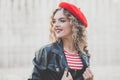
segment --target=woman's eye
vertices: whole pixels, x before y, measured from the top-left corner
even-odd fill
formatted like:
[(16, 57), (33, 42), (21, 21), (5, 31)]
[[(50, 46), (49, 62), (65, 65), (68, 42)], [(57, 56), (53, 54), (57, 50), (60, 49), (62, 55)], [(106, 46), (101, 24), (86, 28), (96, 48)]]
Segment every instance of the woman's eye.
[[(65, 20), (58, 20), (58, 22), (59, 22), (63, 23), (67, 21)], [(56, 22), (56, 20), (54, 20), (53, 19), (52, 24), (55, 24)]]
[(56, 21), (52, 21), (53, 25)]
[(60, 22), (66, 22), (66, 20), (60, 20)]

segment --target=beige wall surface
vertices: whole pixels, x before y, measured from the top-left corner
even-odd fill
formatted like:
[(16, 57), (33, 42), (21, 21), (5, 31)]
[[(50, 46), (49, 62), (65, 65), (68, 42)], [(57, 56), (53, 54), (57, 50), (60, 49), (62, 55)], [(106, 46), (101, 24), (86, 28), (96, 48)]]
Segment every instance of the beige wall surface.
[(88, 20), (89, 25), (87, 29), (88, 33), (88, 43), (89, 47), (88, 47), (91, 54), (91, 67), (93, 71), (95, 76), (95, 80), (107, 80), (105, 79), (112, 80), (119, 80), (120, 76), (118, 72), (120, 72), (120, 68), (119, 70), (120, 64), (120, 35), (119, 37), (120, 31), (120, 1), (118, 0), (66, 0), (0, 0), (0, 80), (26, 80), (26, 79), (30, 74), (33, 66), (32, 65), (32, 60), (34, 56), (35, 51), (39, 49), (42, 46), (48, 43), (49, 41), (49, 27), (50, 17), (52, 13), (52, 12), (57, 6), (60, 1), (67, 1), (72, 3), (75, 4), (81, 8), (81, 9), (85, 14)]

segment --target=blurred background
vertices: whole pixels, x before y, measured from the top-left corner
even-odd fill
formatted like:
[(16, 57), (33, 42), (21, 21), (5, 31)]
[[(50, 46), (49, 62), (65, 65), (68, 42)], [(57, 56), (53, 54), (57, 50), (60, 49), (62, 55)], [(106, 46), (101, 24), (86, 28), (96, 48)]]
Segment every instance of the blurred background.
[(89, 25), (87, 29), (88, 34), (88, 43), (89, 47), (88, 47), (91, 54), (91, 68), (94, 74), (94, 80), (120, 80), (120, 35), (119, 37), (120, 31), (120, 0), (0, 0), (0, 80), (27, 80), (27, 79), (30, 75), (32, 71), (33, 66), (32, 64), (32, 60), (35, 54), (35, 51), (39, 49), (42, 46), (48, 43), (49, 41), (49, 25), (50, 17), (53, 11), (57, 6), (59, 2), (63, 1), (67, 1), (79, 6), (86, 16), (88, 20)]

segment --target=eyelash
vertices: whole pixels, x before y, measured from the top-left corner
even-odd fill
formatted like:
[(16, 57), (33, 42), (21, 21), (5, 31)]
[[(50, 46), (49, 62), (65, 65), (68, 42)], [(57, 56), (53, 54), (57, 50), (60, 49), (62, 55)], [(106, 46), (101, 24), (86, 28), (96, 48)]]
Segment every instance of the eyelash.
[(60, 22), (64, 22), (63, 23), (67, 21), (65, 20), (60, 20)]
[(52, 21), (53, 25), (56, 21)]
[[(67, 21), (65, 20), (60, 20), (60, 22), (64, 23), (65, 22)], [(53, 25), (56, 21), (52, 21)]]

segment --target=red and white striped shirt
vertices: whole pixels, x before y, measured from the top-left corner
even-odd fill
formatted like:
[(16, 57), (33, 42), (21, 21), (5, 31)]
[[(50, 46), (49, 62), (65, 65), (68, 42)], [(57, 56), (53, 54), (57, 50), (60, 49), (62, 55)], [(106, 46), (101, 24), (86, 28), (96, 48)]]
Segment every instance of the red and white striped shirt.
[(67, 61), (68, 65), (71, 69), (82, 69), (83, 68), (83, 64), (81, 58), (80, 59), (79, 54), (75, 53), (70, 53), (65, 50), (64, 51)]

